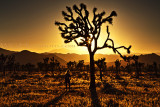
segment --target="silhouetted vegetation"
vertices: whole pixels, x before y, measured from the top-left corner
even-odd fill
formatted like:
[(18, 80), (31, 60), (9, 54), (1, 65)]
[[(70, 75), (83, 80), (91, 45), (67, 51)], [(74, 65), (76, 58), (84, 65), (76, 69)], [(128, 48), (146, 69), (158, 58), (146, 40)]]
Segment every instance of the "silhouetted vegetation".
[(118, 59), (115, 61), (116, 73), (116, 78), (119, 78), (120, 68), (121, 63)]
[[(89, 65), (85, 60), (69, 61), (64, 64), (66, 65), (61, 65), (60, 61), (55, 57), (51, 56), (43, 57), (38, 63), (34, 64), (30, 62), (24, 63), (16, 62), (16, 58), (14, 54), (8, 55), (0, 54), (0, 100), (0, 106), (63, 106), (84, 107), (93, 106), (98, 107), (102, 106), (106, 107), (133, 106), (151, 106), (155, 107), (160, 105), (160, 89), (160, 77), (159, 79), (160, 71), (160, 64), (155, 61), (150, 64), (146, 64), (141, 62), (138, 55), (127, 56), (129, 55), (124, 56), (119, 52), (119, 49), (124, 48), (127, 52), (129, 54), (131, 46), (127, 47), (123, 46), (115, 47), (114, 42), (110, 37), (109, 26), (107, 26), (107, 37), (102, 47), (98, 47), (98, 40), (100, 36), (101, 27), (105, 22), (109, 22), (109, 24), (112, 24), (113, 16), (117, 16), (117, 12), (112, 11), (110, 15), (104, 18), (105, 12), (98, 13), (96, 8), (93, 9), (93, 19), (89, 21), (89, 12), (85, 4), (80, 4), (80, 7), (74, 4), (73, 8), (66, 7), (68, 12), (61, 11), (65, 20), (70, 22), (69, 26), (65, 23), (57, 22), (54, 23), (59, 26), (59, 30), (61, 31), (61, 36), (66, 40), (63, 42), (68, 43), (73, 41), (79, 46), (83, 46), (87, 47), (89, 53), (90, 61)], [(94, 59), (94, 56), (97, 50), (103, 49), (104, 48), (108, 48), (112, 49), (114, 53), (118, 53), (122, 58), (115, 60), (109, 67), (108, 64), (110, 62), (105, 62), (106, 58), (101, 58), (97, 60)], [(111, 41), (111, 45), (107, 43)], [(124, 60), (127, 63), (123, 64)]]
[[(56, 106), (56, 105), (60, 106), (67, 105), (66, 101), (71, 101), (67, 106), (92, 106), (90, 99), (91, 95), (90, 97), (89, 90), (85, 87), (89, 87), (89, 75), (88, 71), (89, 67), (83, 60), (77, 61), (79, 62), (74, 61), (70, 61), (64, 66), (60, 66), (61, 64), (54, 57), (48, 58), (47, 64), (47, 72), (46, 69), (46, 64), (43, 60), (36, 65), (30, 63), (22, 64), (16, 62), (16, 57), (12, 56), (7, 56), (3, 54), (1, 57), (6, 59), (3, 65), (5, 72), (5, 76), (3, 76), (3, 72), (1, 70), (1, 90), (3, 102), (0, 103), (0, 105), (4, 106), (25, 106), (26, 104), (32, 106), (43, 106), (47, 105)], [(116, 60), (115, 63), (113, 61), (113, 66), (106, 66), (105, 58), (98, 59), (95, 63), (95, 69), (96, 85), (98, 92), (100, 101), (99, 103), (103, 106), (123, 106), (125, 105), (142, 106), (146, 105), (151, 106), (159, 106), (159, 89), (158, 91), (160, 85), (159, 80), (159, 71), (160, 69), (155, 61), (151, 65), (147, 64), (146, 65), (138, 60), (138, 64), (136, 61), (135, 55), (132, 56), (127, 56), (126, 58), (130, 59), (125, 66), (122, 64), (123, 60)], [(66, 69), (70, 69), (70, 76), (65, 77)], [(130, 60), (130, 71), (126, 72), (125, 68), (129, 65)], [(71, 90), (68, 92), (65, 91), (66, 86)], [(139, 75), (137, 78), (137, 70), (139, 70)], [(99, 76), (103, 80), (99, 81)], [(71, 62), (71, 66), (67, 65)], [(115, 78), (117, 74), (119, 78)], [(136, 78), (132, 78), (134, 74)], [(69, 80), (64, 78), (69, 77)], [(136, 99), (140, 100), (138, 103)], [(32, 100), (35, 103), (31, 103)], [(18, 101), (15, 103), (14, 101)], [(100, 73), (98, 72), (103, 71)]]
[(0, 71), (4, 73), (2, 74), (5, 75), (5, 69), (4, 65), (6, 62), (8, 56), (6, 54), (6, 56), (3, 54), (1, 54), (0, 57)]
[(77, 63), (75, 61), (71, 62), (73, 61), (69, 61), (67, 64), (67, 68), (71, 70), (71, 71), (76, 69)]
[[(118, 15), (117, 14), (115, 11), (112, 11), (110, 15), (108, 17), (104, 17), (105, 13), (104, 11), (100, 13), (97, 13), (97, 8), (93, 8), (93, 19), (91, 22), (89, 19), (89, 10), (88, 12), (87, 7), (85, 4), (81, 3), (80, 6), (80, 8), (75, 5), (74, 4), (73, 8), (66, 6), (66, 8), (68, 12), (62, 11), (62, 14), (66, 22), (67, 21), (71, 23), (68, 25), (65, 23), (57, 22), (56, 20), (55, 24), (59, 26), (59, 30), (61, 31), (61, 37), (65, 39), (64, 41), (65, 43), (69, 43), (73, 41), (79, 46), (82, 46), (87, 47), (89, 53), (90, 59), (90, 87), (92, 95), (92, 99), (94, 106), (100, 106), (100, 103), (99, 105), (96, 92), (95, 79), (95, 73), (94, 56), (97, 50), (99, 50), (105, 48), (110, 48), (114, 51), (112, 52), (118, 53), (123, 59), (123, 57), (119, 51), (118, 50), (118, 49), (123, 48), (127, 50), (127, 53), (130, 53), (130, 50), (131, 46), (128, 47), (128, 48), (124, 46), (116, 47), (115, 48), (114, 42), (110, 37), (109, 26), (107, 26), (107, 33), (108, 35), (105, 42), (104, 41), (104, 45), (100, 47), (99, 48), (97, 44), (100, 36), (101, 30), (102, 25), (107, 22), (109, 22), (109, 24), (112, 24), (113, 17)], [(112, 46), (107, 44), (109, 41), (112, 42)], [(79, 15), (75, 18), (74, 14)], [(78, 40), (79, 39), (81, 40)]]
[(76, 68), (80, 70), (81, 71), (83, 71), (84, 67), (84, 60), (79, 60), (76, 66)]
[(95, 61), (95, 63), (99, 69), (100, 71), (100, 78), (102, 82), (102, 78), (103, 72), (107, 71), (106, 70), (106, 65), (105, 58), (100, 58), (102, 59), (98, 59), (98, 61)]

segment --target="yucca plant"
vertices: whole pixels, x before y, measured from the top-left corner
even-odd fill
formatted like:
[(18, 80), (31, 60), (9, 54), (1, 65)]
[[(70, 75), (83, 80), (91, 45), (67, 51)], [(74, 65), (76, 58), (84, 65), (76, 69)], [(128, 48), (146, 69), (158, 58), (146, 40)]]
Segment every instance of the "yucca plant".
[[(106, 17), (105, 14), (106, 12), (104, 11), (99, 13), (97, 12), (97, 8), (93, 8), (93, 16), (92, 20), (90, 20), (89, 15), (89, 10), (88, 12), (87, 7), (85, 4), (81, 3), (79, 8), (77, 5), (73, 5), (73, 8), (66, 6), (67, 12), (63, 11), (62, 12), (63, 18), (64, 16), (65, 21), (69, 22), (69, 24), (64, 23), (56, 21), (55, 20), (55, 25), (59, 26), (59, 30), (61, 31), (61, 35), (64, 40), (65, 43), (69, 43), (73, 41), (79, 46), (87, 47), (89, 53), (90, 59), (90, 88), (92, 100), (94, 104), (94, 106), (100, 106), (100, 105), (97, 100), (98, 100), (97, 98), (95, 82), (95, 73), (94, 56), (98, 49), (99, 50), (105, 48), (109, 48), (113, 50), (114, 53), (118, 53), (123, 59), (123, 57), (119, 51), (117, 50), (123, 48), (127, 50), (127, 53), (130, 53), (130, 50), (131, 46), (127, 47), (123, 46), (117, 47), (115, 47), (114, 42), (110, 37), (109, 27), (108, 25), (106, 30), (107, 34), (106, 39), (104, 43), (100, 48), (98, 45), (98, 40), (100, 36), (101, 30), (102, 25), (106, 23), (107, 22), (110, 24), (112, 24), (114, 15), (115, 16), (117, 16), (117, 13), (114, 11), (112, 11), (110, 15)], [(112, 44), (110, 45), (108, 44), (109, 40)]]

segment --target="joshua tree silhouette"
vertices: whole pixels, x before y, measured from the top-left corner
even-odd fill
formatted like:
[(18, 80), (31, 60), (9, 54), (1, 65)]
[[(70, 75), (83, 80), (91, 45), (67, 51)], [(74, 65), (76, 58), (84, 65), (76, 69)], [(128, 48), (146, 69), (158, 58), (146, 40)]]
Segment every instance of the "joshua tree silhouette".
[(13, 71), (14, 67), (15, 57), (14, 55), (10, 56), (9, 55), (7, 62), (7, 67), (9, 71)]
[[(64, 41), (65, 43), (69, 43), (73, 41), (79, 46), (82, 46), (87, 47), (89, 53), (90, 59), (90, 87), (91, 95), (94, 106), (101, 106), (99, 105), (97, 96), (98, 97), (96, 93), (95, 79), (95, 75), (94, 56), (96, 52), (96, 51), (105, 48), (110, 48), (115, 52), (113, 53), (118, 53), (123, 59), (123, 57), (119, 51), (117, 50), (121, 48), (122, 48), (126, 49), (129, 54), (131, 46), (128, 47), (128, 48), (124, 46), (116, 47), (115, 48), (114, 42), (110, 37), (109, 27), (107, 25), (107, 33), (108, 35), (103, 45), (103, 46), (100, 47), (96, 44), (98, 44), (98, 38), (99, 40), (102, 24), (106, 23), (104, 22), (109, 22), (109, 24), (112, 24), (113, 16), (117, 16), (117, 13), (114, 11), (113, 10), (109, 16), (104, 18), (105, 12), (97, 13), (97, 8), (93, 8), (93, 19), (91, 22), (89, 19), (89, 12), (85, 4), (81, 3), (79, 9), (76, 4), (75, 6), (74, 4), (73, 9), (70, 7), (66, 6), (68, 12), (62, 11), (62, 15), (63, 15), (65, 20), (71, 23), (68, 26), (66, 23), (62, 23), (57, 21), (56, 20), (55, 25), (58, 25), (61, 32), (61, 36), (65, 39)], [(113, 44), (111, 45), (107, 44), (108, 40), (109, 41)], [(73, 14), (77, 14), (78, 15), (73, 15)], [(95, 45), (92, 45), (93, 44)]]
[(28, 64), (25, 64), (26, 70), (30, 73), (35, 69), (35, 65), (30, 63), (26, 63)]
[(131, 64), (130, 63), (133, 58), (131, 57), (133, 56), (127, 56), (129, 57), (125, 56), (123, 58), (125, 62), (126, 60), (127, 64), (126, 68), (128, 73), (131, 73)]
[(155, 72), (155, 74), (158, 78), (157, 71), (158, 71), (157, 64), (156, 62), (153, 62), (153, 68)]
[(55, 58), (53, 57), (49, 59), (51, 60), (50, 65), (50, 67), (52, 72), (52, 74), (55, 69)]
[(43, 63), (42, 62), (38, 62), (37, 64), (39, 72), (40, 71), (44, 70), (43, 69)]
[(85, 70), (88, 71), (89, 71), (90, 66), (89, 65), (88, 63), (86, 66), (85, 64)]
[(0, 71), (3, 72), (4, 77), (5, 75), (5, 71), (4, 66), (8, 57), (6, 54), (6, 56), (3, 54), (1, 54), (0, 57)]
[(46, 72), (48, 71), (48, 67), (49, 63), (48, 65), (49, 59), (49, 57), (45, 57), (47, 58), (43, 58), (44, 64), (44, 68)]
[(20, 71), (20, 63), (18, 62), (14, 64), (14, 71)]
[(55, 69), (58, 70), (60, 69), (60, 62), (57, 60), (55, 60)]
[(139, 64), (139, 60), (138, 62), (139, 56), (135, 55), (132, 56), (134, 57), (132, 57), (135, 62), (136, 69), (136, 73), (137, 73), (136, 77), (139, 78), (140, 73)]
[(158, 70), (160, 73), (160, 63), (159, 66), (159, 70)]
[(53, 71), (59, 69), (60, 65), (59, 61), (57, 60), (53, 57), (49, 59), (51, 60), (50, 64), (50, 68), (53, 74)]
[(67, 64), (68, 69), (73, 70), (75, 67), (76, 69), (76, 62), (74, 61), (69, 61)]
[(105, 58), (100, 58), (102, 59), (98, 59), (98, 61), (95, 61), (95, 63), (98, 67), (100, 70), (100, 78), (102, 82), (102, 70), (103, 72), (106, 67), (106, 65)]
[(116, 77), (118, 77), (120, 72), (120, 67), (121, 63), (118, 59), (115, 61), (116, 71)]
[(84, 60), (79, 60), (76, 67), (81, 71), (83, 70), (84, 64)]

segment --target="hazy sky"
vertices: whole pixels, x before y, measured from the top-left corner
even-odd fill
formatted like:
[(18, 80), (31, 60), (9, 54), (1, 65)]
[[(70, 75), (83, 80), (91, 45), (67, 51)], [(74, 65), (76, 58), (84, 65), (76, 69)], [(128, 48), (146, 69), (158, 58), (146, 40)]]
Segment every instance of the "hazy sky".
[[(117, 46), (122, 45), (128, 46), (131, 45), (133, 46), (131, 52), (145, 53), (148, 52), (160, 52), (160, 13), (159, 15), (160, 7), (160, 0), (0, 0), (0, 47), (6, 49), (19, 51), (24, 50), (28, 50), (38, 52), (47, 52), (55, 49), (63, 51), (64, 48), (70, 52), (75, 52), (78, 50), (79, 53), (87, 53), (82, 47), (77, 47), (75, 43), (68, 44), (64, 44), (57, 26), (54, 25), (55, 20), (65, 22), (61, 14), (61, 10), (66, 10), (65, 7), (70, 5), (71, 7), (75, 4), (79, 5), (81, 3), (85, 3), (88, 9), (92, 12), (93, 7), (97, 7), (100, 13), (103, 9), (107, 13), (106, 16), (110, 14), (113, 9), (117, 12), (118, 16), (113, 19), (113, 25), (110, 25), (111, 38), (114, 40)], [(106, 31), (105, 33), (107, 22), (103, 29), (101, 35), (100, 44), (106, 37)], [(111, 51), (103, 49), (100, 53), (111, 53)]]

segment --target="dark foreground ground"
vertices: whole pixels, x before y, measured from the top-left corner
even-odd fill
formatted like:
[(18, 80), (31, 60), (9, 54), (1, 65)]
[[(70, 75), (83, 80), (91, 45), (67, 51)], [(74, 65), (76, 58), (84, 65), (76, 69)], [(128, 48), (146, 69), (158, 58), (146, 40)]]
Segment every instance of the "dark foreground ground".
[[(25, 72), (17, 72), (13, 73), (7, 72), (6, 77), (0, 77), (0, 107), (5, 106), (26, 106), (24, 107), (31, 106), (49, 106), (60, 107), (58, 106), (65, 107), (82, 107), (91, 106), (91, 101), (89, 89), (89, 74), (86, 72), (78, 72), (73, 71), (71, 75), (72, 75), (71, 82), (71, 88), (70, 92), (66, 91), (65, 92), (64, 76), (65, 72), (60, 73), (56, 71), (54, 75), (50, 72), (46, 73), (42, 72), (35, 72), (31, 73)], [(106, 107), (107, 105), (118, 107), (118, 106), (123, 107), (123, 106), (128, 107), (142, 106), (149, 107), (160, 107), (160, 78), (156, 77), (151, 73), (142, 73), (139, 79), (136, 78), (126, 73), (121, 73), (120, 79), (116, 79), (113, 73), (109, 72), (106, 73), (103, 78), (103, 81), (101, 82), (99, 77), (98, 72), (96, 77), (97, 91), (100, 101), (102, 106)]]

